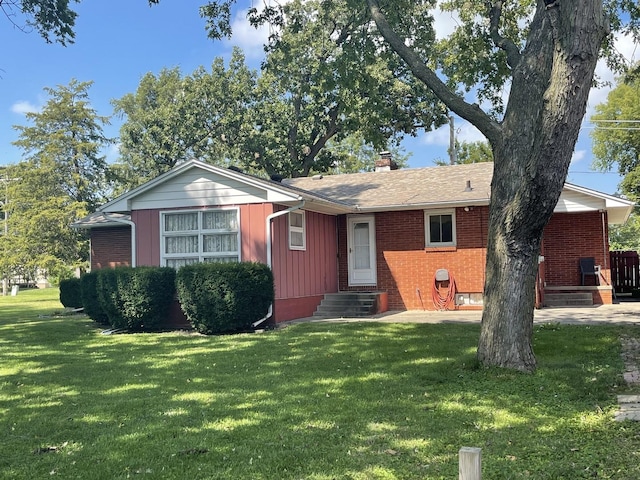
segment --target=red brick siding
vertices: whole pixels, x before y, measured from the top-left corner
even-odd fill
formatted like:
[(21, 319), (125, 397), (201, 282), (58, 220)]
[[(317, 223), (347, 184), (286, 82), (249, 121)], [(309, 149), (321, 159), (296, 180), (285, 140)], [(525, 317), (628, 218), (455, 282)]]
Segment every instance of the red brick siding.
[(91, 270), (95, 269), (120, 266), (126, 266), (130, 265), (131, 259), (131, 238), (130, 227), (126, 226), (121, 227), (95, 228), (91, 230)]
[[(544, 280), (547, 286), (573, 286), (580, 285), (581, 279), (579, 268), (579, 259), (583, 257), (594, 257), (596, 265), (600, 265), (608, 284), (610, 277), (608, 231), (606, 213), (604, 221), (604, 232), (602, 213), (595, 211), (594, 212), (572, 213), (559, 213), (554, 215), (545, 230), (543, 243), (544, 267)], [(586, 285), (594, 285), (594, 279), (592, 275), (586, 279)]]
[(375, 218), (377, 266), (377, 285), (366, 287), (348, 287), (348, 281), (346, 216), (339, 217), (339, 267), (340, 290), (368, 290), (377, 289), (388, 293), (389, 310), (418, 309), (434, 309), (431, 295), (436, 269), (446, 268), (455, 280), (458, 292), (471, 293), (479, 293), (483, 291), (486, 248), (488, 207), (475, 207), (467, 212), (463, 208), (456, 209), (456, 229), (457, 247), (425, 248), (425, 227), (423, 210), (376, 213)]

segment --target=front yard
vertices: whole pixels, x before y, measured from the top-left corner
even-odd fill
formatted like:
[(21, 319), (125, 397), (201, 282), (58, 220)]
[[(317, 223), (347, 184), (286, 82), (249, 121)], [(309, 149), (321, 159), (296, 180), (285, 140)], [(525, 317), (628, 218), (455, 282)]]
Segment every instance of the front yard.
[[(41, 316), (61, 309), (55, 289), (20, 292), (17, 297), (0, 297), (0, 479), (111, 479), (130, 478), (161, 479), (457, 479), (458, 451), (463, 445), (483, 448), (483, 479), (519, 479), (640, 478), (640, 422), (613, 422), (617, 393), (631, 393), (623, 382), (619, 338), (622, 327), (536, 326), (535, 346), (540, 368), (535, 376), (478, 369), (473, 358), (480, 326), (443, 324), (322, 323), (302, 324), (265, 333), (209, 337), (182, 333), (106, 335), (87, 317), (46, 318)], [(625, 331), (640, 337), (640, 329)]]

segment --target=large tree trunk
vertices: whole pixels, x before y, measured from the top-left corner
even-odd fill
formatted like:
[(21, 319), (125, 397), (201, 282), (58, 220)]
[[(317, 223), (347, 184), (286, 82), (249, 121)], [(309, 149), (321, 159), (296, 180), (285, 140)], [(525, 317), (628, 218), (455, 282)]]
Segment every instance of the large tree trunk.
[(534, 19), (526, 48), (514, 72), (510, 96), (500, 138), (492, 142), (495, 164), (491, 192), (483, 317), (477, 357), (482, 364), (531, 371), (537, 367), (532, 346), (535, 280), (543, 231), (552, 214), (564, 184), (584, 113), (600, 47), (608, 29), (600, 0), (560, 0), (559, 5), (548, 10), (541, 6)]
[(608, 24), (602, 9), (602, 0), (557, 0), (554, 6), (547, 9), (541, 0), (531, 24), (526, 48), (521, 53), (515, 44), (499, 34), (503, 0), (488, 1), (491, 37), (498, 48), (504, 50), (513, 73), (509, 100), (503, 121), (498, 123), (475, 105), (471, 105), (449, 88), (390, 25), (376, 0), (367, 0), (370, 12), (381, 34), (392, 48), (403, 58), (416, 77), (426, 84), (448, 108), (477, 127), (491, 143), (494, 155), (494, 171), (491, 191), (483, 320), (478, 348), (478, 358), (482, 364), (533, 372), (536, 366), (532, 345), (535, 278), (538, 255), (543, 231), (551, 216), (561, 193), (580, 128), (601, 45), (608, 31)]

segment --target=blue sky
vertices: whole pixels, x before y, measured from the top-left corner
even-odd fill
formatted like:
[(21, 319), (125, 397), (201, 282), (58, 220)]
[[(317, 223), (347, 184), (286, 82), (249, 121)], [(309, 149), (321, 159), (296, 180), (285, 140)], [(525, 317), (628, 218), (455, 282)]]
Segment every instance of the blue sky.
[[(199, 17), (198, 8), (205, 0), (162, 0), (160, 4), (149, 8), (146, 0), (125, 0), (97, 1), (85, 0), (74, 6), (79, 15), (76, 22), (76, 39), (74, 44), (64, 47), (58, 44), (46, 44), (36, 31), (25, 33), (16, 28), (4, 17), (0, 19), (0, 43), (8, 47), (0, 62), (0, 164), (17, 163), (23, 152), (10, 144), (18, 138), (12, 125), (28, 125), (24, 115), (25, 111), (38, 111), (48, 98), (43, 88), (69, 84), (71, 79), (95, 82), (89, 92), (92, 105), (99, 115), (112, 115), (111, 100), (135, 91), (142, 76), (148, 72), (158, 73), (162, 68), (179, 67), (186, 75), (201, 65), (208, 68), (215, 57), (229, 58), (233, 44), (242, 47), (249, 62), (256, 68), (262, 55), (262, 43), (266, 34), (247, 26), (240, 11), (237, 18), (234, 37), (228, 41), (211, 41), (206, 36), (204, 20)], [(584, 123), (568, 177), (569, 182), (606, 193), (615, 194), (620, 178), (617, 174), (591, 171), (590, 123)], [(446, 159), (450, 130), (445, 127), (435, 132), (424, 133), (416, 138), (408, 138), (404, 143), (405, 150), (412, 155), (409, 163), (411, 167), (433, 166), (434, 159)], [(460, 140), (479, 141), (482, 136), (472, 127), (457, 118), (455, 126)], [(587, 119), (595, 105), (606, 100), (607, 88), (592, 92)], [(636, 50), (631, 42), (621, 39), (619, 49), (631, 60)], [(440, 32), (445, 35), (456, 19), (444, 16), (438, 20)], [(115, 117), (105, 131), (108, 136), (117, 137), (121, 120)], [(599, 71), (603, 78), (613, 78), (602, 66)], [(240, 0), (238, 5), (249, 7), (251, 3)], [(109, 152), (109, 158), (115, 158), (116, 152)], [(17, 24), (23, 20), (16, 17)]]

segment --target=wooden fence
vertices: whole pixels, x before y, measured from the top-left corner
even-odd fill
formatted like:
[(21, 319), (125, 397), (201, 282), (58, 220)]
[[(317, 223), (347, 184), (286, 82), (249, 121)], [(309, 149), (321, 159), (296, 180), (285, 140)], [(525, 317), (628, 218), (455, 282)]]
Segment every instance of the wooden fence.
[(630, 293), (635, 289), (640, 289), (640, 261), (638, 252), (634, 251), (610, 251), (611, 276), (613, 288), (616, 293)]

